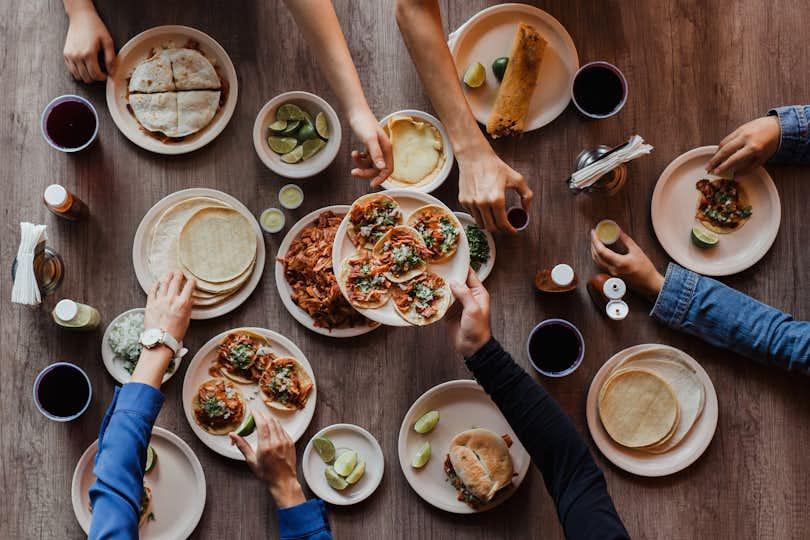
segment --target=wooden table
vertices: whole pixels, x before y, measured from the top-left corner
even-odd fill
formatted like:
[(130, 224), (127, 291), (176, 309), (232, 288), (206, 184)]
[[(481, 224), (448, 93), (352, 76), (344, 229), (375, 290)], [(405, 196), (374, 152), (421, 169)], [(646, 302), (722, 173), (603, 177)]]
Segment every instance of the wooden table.
[[(588, 354), (580, 370), (562, 381), (542, 380), (587, 437), (584, 406), (588, 384), (601, 364), (617, 350), (639, 343), (658, 342), (679, 347), (699, 360), (714, 381), (720, 405), (719, 429), (706, 453), (688, 470), (664, 479), (641, 479), (617, 469), (594, 450), (618, 510), (633, 537), (644, 538), (799, 538), (808, 532), (810, 416), (807, 379), (766, 368), (662, 327), (646, 317), (650, 306), (639, 298), (631, 299), (632, 315), (622, 324), (608, 325), (592, 306), (582, 286), (572, 300), (543, 299), (532, 294), (532, 278), (537, 268), (567, 260), (584, 279), (595, 271), (588, 254), (586, 231), (602, 217), (613, 217), (634, 236), (662, 270), (668, 261), (651, 230), (649, 203), (655, 181), (669, 160), (692, 147), (715, 143), (735, 127), (777, 105), (807, 101), (806, 12), (799, 0), (576, 2), (559, 0), (537, 3), (570, 30), (582, 62), (599, 59), (617, 63), (630, 81), (630, 101), (618, 117), (596, 122), (583, 120), (570, 107), (551, 125), (518, 139), (500, 141), (494, 146), (504, 160), (526, 176), (535, 192), (530, 229), (519, 236), (498, 238), (498, 264), (487, 284), (494, 298), (493, 332), (525, 367), (524, 341), (533, 324), (548, 317), (565, 317), (579, 326), (586, 338)], [(240, 79), (239, 102), (229, 126), (211, 145), (187, 156), (163, 157), (139, 149), (123, 137), (107, 114), (102, 85), (87, 87), (71, 80), (60, 57), (67, 25), (59, 2), (4, 2), (0, 8), (0, 84), (2, 220), (2, 266), (7, 273), (15, 256), (21, 219), (48, 224), (49, 241), (64, 257), (68, 273), (62, 288), (38, 310), (11, 305), (9, 274), (0, 283), (2, 334), (0, 345), (0, 444), (4, 506), (0, 519), (0, 538), (80, 538), (70, 501), (70, 482), (75, 462), (95, 437), (115, 384), (100, 362), (101, 331), (82, 336), (56, 328), (48, 313), (58, 298), (74, 298), (100, 308), (105, 321), (146, 301), (132, 270), (131, 245), (138, 222), (156, 200), (179, 189), (197, 186), (221, 189), (241, 199), (255, 213), (277, 203), (277, 190), (285, 181), (263, 167), (252, 148), (251, 131), (256, 112), (272, 96), (291, 89), (309, 90), (336, 102), (282, 2), (146, 2), (100, 3), (117, 46), (148, 27), (173, 23), (198, 27), (219, 41), (230, 54)], [(470, 375), (453, 353), (442, 323), (423, 329), (382, 329), (352, 341), (317, 336), (294, 321), (278, 298), (270, 263), (260, 286), (244, 305), (227, 317), (192, 324), (187, 340), (192, 353), (214, 334), (239, 325), (265, 326), (287, 335), (305, 351), (317, 375), (319, 398), (315, 416), (298, 449), (321, 427), (341, 421), (368, 428), (384, 447), (386, 472), (377, 493), (359, 506), (330, 509), (330, 523), (338, 538), (561, 538), (554, 507), (534, 469), (509, 503), (482, 515), (461, 517), (433, 509), (411, 490), (399, 469), (395, 442), (402, 417), (414, 399), (433, 385)], [(165, 386), (166, 402), (157, 424), (178, 434), (193, 447), (205, 469), (209, 500), (194, 538), (264, 538), (278, 535), (271, 499), (244, 466), (213, 454), (193, 435), (181, 409), (181, 374)], [(403, 107), (432, 110), (395, 25), (393, 2), (339, 0), (336, 6), (373, 110), (380, 116)], [(776, 243), (759, 264), (725, 282), (802, 318), (810, 318), (810, 220), (806, 219), (808, 170), (769, 166), (782, 198), (783, 221)], [(563, 183), (580, 149), (600, 143), (615, 144), (638, 132), (656, 147), (654, 153), (631, 166), (629, 186), (610, 201), (571, 196)], [(75, 361), (90, 373), (95, 395), (90, 411), (71, 425), (52, 424), (37, 413), (30, 396), (36, 372), (57, 360)], [(102, 114), (99, 141), (92, 149), (71, 157), (51, 150), (39, 135), (38, 116), (51, 97), (74, 92), (90, 98)], [(348, 203), (368, 189), (349, 177), (349, 152), (357, 142), (344, 122), (344, 148), (327, 172), (302, 183), (307, 200), (288, 222), (327, 204)], [(73, 190), (91, 206), (92, 218), (78, 225), (59, 221), (47, 212), (40, 199), (44, 187), (56, 181)], [(454, 29), (490, 1), (443, 2), (446, 29)], [(456, 171), (437, 196), (457, 209)], [(267, 238), (270, 261), (282, 237)]]

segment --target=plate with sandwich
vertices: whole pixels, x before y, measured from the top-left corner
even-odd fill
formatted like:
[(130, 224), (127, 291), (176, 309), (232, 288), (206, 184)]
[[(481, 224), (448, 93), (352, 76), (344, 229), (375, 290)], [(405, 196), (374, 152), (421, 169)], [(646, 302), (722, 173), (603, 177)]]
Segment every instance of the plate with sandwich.
[[(473, 114), (493, 138), (514, 135), (537, 129), (551, 122), (564, 111), (570, 100), (573, 77), (579, 67), (578, 53), (571, 37), (559, 21), (546, 12), (536, 7), (517, 3), (495, 5), (480, 11), (449, 36), (448, 45), (453, 56), (460, 80), (465, 80), (463, 88)], [(478, 72), (474, 81), (465, 76), (470, 70)]]
[(530, 457), (503, 416), (481, 387), (472, 380), (454, 380), (433, 387), (416, 400), (404, 417), (399, 433), (398, 450), (400, 465), (407, 480), (416, 493), (433, 506), (452, 513), (467, 514), (485, 511), (504, 503), (517, 489), (527, 473), (530, 463)]

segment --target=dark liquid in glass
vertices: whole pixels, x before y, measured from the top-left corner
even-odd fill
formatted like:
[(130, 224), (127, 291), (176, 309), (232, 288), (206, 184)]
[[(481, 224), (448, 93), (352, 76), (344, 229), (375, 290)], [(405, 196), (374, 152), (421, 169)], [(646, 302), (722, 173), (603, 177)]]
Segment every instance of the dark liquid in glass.
[(508, 210), (507, 214), (507, 218), (510, 224), (516, 229), (520, 229), (526, 226), (528, 221), (528, 215), (524, 209), (519, 207), (515, 207)]
[(573, 87), (573, 94), (576, 101), (582, 109), (593, 115), (607, 115), (615, 111), (620, 104), (624, 96), (624, 89), (620, 77), (612, 70), (602, 66), (592, 66), (580, 72), (575, 79)]
[(90, 390), (85, 376), (74, 367), (61, 365), (56, 367), (49, 371), (43, 376), (37, 389), (37, 398), (42, 408), (50, 414), (57, 417), (70, 417), (79, 413), (87, 403)]
[(579, 357), (581, 346), (577, 335), (573, 329), (558, 323), (551, 323), (541, 327), (533, 334), (529, 344), (530, 357), (538, 368), (545, 372), (554, 373), (562, 372), (572, 367)]
[(88, 106), (80, 101), (68, 100), (55, 105), (48, 114), (46, 121), (46, 131), (51, 140), (59, 147), (70, 149), (81, 147), (91, 139), (96, 129), (96, 117)]

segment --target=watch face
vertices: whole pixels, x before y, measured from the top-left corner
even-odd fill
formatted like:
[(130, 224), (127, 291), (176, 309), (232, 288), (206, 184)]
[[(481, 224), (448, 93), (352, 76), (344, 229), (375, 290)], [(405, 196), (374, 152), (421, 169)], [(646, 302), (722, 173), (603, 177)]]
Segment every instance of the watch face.
[(158, 329), (147, 329), (141, 336), (141, 343), (144, 347), (149, 348), (153, 347), (158, 344), (162, 335), (162, 331)]

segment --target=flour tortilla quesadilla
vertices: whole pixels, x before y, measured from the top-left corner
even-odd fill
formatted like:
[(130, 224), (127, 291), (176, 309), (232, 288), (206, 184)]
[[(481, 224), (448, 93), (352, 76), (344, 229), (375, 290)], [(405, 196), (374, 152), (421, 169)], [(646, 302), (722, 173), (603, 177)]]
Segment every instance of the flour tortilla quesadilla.
[(169, 53), (176, 90), (217, 90), (221, 88), (221, 82), (210, 60), (198, 51), (186, 48), (170, 49)]
[(211, 121), (214, 117), (219, 107), (220, 91), (188, 91), (188, 92), (177, 92), (177, 108), (178, 122), (176, 136), (185, 136), (193, 134), (205, 128)]
[(164, 93), (140, 94), (130, 94), (128, 100), (133, 113), (142, 127), (151, 132), (161, 132), (170, 137), (178, 137), (177, 93), (171, 92), (162, 92)]
[(168, 51), (164, 50), (159, 52), (137, 65), (130, 78), (128, 89), (132, 93), (153, 93), (174, 91), (175, 89), (170, 58)]

